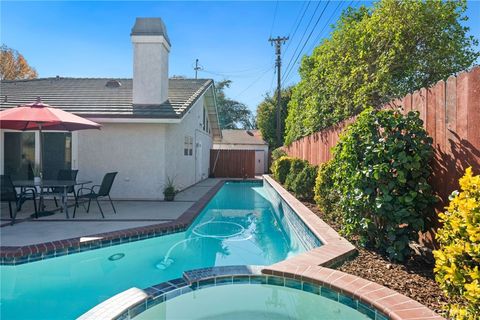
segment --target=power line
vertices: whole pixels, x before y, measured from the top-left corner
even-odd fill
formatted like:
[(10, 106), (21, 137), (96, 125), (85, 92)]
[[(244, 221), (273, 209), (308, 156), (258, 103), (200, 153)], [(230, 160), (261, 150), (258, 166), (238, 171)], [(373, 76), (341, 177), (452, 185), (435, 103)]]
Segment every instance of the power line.
[(289, 71), (286, 71), (286, 73), (284, 79), (287, 79), (288, 76), (291, 71), (292, 70), (293, 70), (295, 65), (303, 51), (313, 33), (320, 20), (324, 13), (327, 6), (329, 5), (330, 1), (327, 1), (327, 2), (321, 13), (316, 22), (310, 33), (307, 38), (297, 56)]
[(272, 69), (270, 68), (272, 67), (266, 67), (268, 68), (259, 69), (258, 71), (240, 74), (233, 74), (216, 72), (204, 69), (200, 70), (205, 73), (223, 77), (226, 78), (250, 78), (256, 75), (260, 72), (261, 72)]
[[(292, 26), (292, 30), (295, 25), (296, 25), (295, 29), (293, 32), (289, 42), (284, 52), (285, 55), (293, 41), (294, 36), (295, 36), (298, 29), (302, 22), (306, 12), (310, 4), (310, 1), (306, 1), (308, 2), (304, 2), (303, 3), (302, 7), (300, 9), (296, 19)], [(299, 21), (298, 18), (300, 17), (301, 14), (301, 17)], [(305, 3), (308, 4), (305, 6)], [(304, 11), (303, 9), (305, 7)], [(302, 9), (303, 10), (303, 14), (302, 11)]]
[[(340, 6), (341, 3), (343, 8), (343, 6), (344, 2), (339, 2), (339, 3), (332, 14), (331, 14), (329, 18), (318, 35), (315, 39), (315, 40), (312, 44), (308, 50), (309, 53), (313, 48), (319, 41), (320, 40), (324, 30), (328, 25), (332, 18), (334, 17), (338, 10)], [(353, 0), (346, 6), (349, 7), (353, 2)]]
[(289, 69), (294, 56), (297, 52), (304, 37), (309, 28), (312, 21), (321, 3), (322, 2), (318, 2), (317, 6), (316, 6), (312, 15), (307, 25), (297, 46), (293, 54), (291, 59), (289, 61), (285, 70), (287, 70)]
[(275, 67), (273, 66), (272, 65), (269, 69), (264, 72), (257, 78), (252, 82), (243, 90), (238, 94), (239, 96), (241, 95), (249, 89), (257, 82), (262, 78)]
[[(331, 20), (336, 14), (337, 13), (339, 8), (340, 8), (340, 4), (342, 4), (342, 10), (343, 8), (344, 2), (339, 2), (339, 3), (330, 16), (327, 20), (327, 21), (323, 26), (321, 30), (317, 36), (315, 40), (312, 44), (307, 51), (307, 52), (311, 52), (313, 48), (317, 45), (322, 36), (323, 32), (328, 25)], [(293, 74), (291, 73), (290, 72), (289, 78), (284, 80), (285, 82), (289, 82), (288, 81)], [(350, 7), (354, 1), (355, 0), (353, 0), (345, 7)]]
[(277, 0), (276, 3), (274, 13), (274, 15), (271, 27), (270, 33), (270, 37), (271, 37), (273, 30), (274, 25), (276, 20), (277, 13), (279, 1)]

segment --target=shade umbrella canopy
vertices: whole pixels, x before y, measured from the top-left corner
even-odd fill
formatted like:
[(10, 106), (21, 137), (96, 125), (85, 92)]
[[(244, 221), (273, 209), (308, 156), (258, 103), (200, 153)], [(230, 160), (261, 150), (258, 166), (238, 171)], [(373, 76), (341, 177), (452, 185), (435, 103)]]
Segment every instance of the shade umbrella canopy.
[(0, 111), (0, 128), (25, 131), (30, 130), (49, 130), (72, 131), (87, 129), (99, 129), (102, 125), (75, 115), (57, 108), (52, 107), (43, 103), (38, 97), (37, 102), (30, 104), (20, 106), (2, 111)]
[(40, 148), (40, 160), (39, 164), (41, 176), (43, 176), (43, 156), (42, 139), (43, 141), (42, 131), (48, 130), (49, 131), (57, 130), (62, 131), (73, 131), (87, 129), (100, 129), (101, 125), (97, 123), (75, 115), (43, 103), (39, 97), (36, 102), (1, 111), (0, 112), (0, 129), (6, 129), (19, 130), (23, 131), (38, 130), (40, 133), (39, 150)]

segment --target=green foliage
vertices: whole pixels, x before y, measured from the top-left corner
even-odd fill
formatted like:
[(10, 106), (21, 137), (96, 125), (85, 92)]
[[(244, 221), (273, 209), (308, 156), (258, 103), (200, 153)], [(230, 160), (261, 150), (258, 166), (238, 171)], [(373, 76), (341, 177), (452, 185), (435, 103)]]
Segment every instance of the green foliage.
[(215, 89), (219, 120), (221, 129), (255, 129), (256, 125), (255, 120), (249, 108), (244, 104), (226, 97), (225, 89), (230, 87), (232, 81), (228, 80), (217, 82)]
[(286, 189), (290, 191), (293, 191), (293, 184), (297, 177), (308, 164), (308, 162), (297, 158), (293, 158), (291, 161), (290, 168), (287, 176), (284, 183)]
[(335, 25), (330, 38), (324, 40), (314, 51), (311, 56), (304, 57), (299, 72), (302, 79), (294, 88), (288, 108), (285, 143), (289, 144), (299, 138), (335, 124), (360, 112), (370, 106), (379, 106), (395, 97), (401, 97), (417, 89), (430, 86), (436, 82), (471, 66), (480, 54), (475, 48), (477, 41), (472, 37), (467, 35), (468, 29), (463, 24), (466, 1), (438, 1), (434, 0), (416, 1), (382, 0), (375, 3), (373, 8), (362, 7), (345, 11)]
[(424, 216), (435, 201), (427, 180), (430, 174), (429, 162), (433, 155), (432, 140), (423, 128), (423, 122), (418, 116), (418, 112), (410, 112), (404, 116), (399, 111), (385, 110), (378, 111), (370, 108), (362, 112), (354, 123), (347, 128), (334, 149), (333, 165), (334, 169), (334, 188), (340, 192), (340, 204), (342, 210), (345, 234), (358, 234), (361, 244), (372, 246), (387, 253), (390, 258), (401, 261), (410, 253), (409, 241), (418, 239), (418, 232), (424, 228)]
[(313, 199), (314, 195), (314, 191), (316, 176), (317, 178), (318, 167), (306, 164), (302, 171), (297, 175), (291, 184), (291, 188), (296, 197), (302, 200), (309, 200)]
[(281, 148), (277, 148), (272, 151), (272, 161), (275, 161), (281, 157), (286, 156), (287, 156), (287, 153)]
[(339, 206), (340, 196), (339, 192), (335, 189), (334, 184), (334, 179), (335, 167), (333, 161), (329, 161), (320, 165), (316, 179), (315, 183), (314, 192), (314, 199), (322, 213), (332, 218), (340, 218), (340, 210)]
[(435, 278), (444, 292), (455, 302), (449, 305), (449, 318), (471, 320), (480, 318), (480, 199), (480, 175), (473, 176), (472, 169), (468, 168), (464, 176), (459, 180), (462, 192), (454, 192), (451, 197), (451, 201), (446, 212), (439, 215), (441, 221), (444, 225), (438, 230), (437, 237), (441, 248), (433, 252), (436, 260), (435, 273)]
[(274, 179), (278, 181), (279, 183), (284, 184), (288, 174), (289, 174), (291, 164), (293, 160), (293, 158), (285, 156), (283, 156), (273, 162), (271, 169)]
[(281, 121), (281, 141), (278, 141), (276, 128), (277, 128), (276, 114), (277, 108), (277, 96), (272, 97), (267, 94), (264, 100), (258, 106), (256, 120), (259, 131), (260, 130), (265, 141), (267, 141), (270, 147), (278, 147), (283, 145), (283, 140), (285, 129), (285, 120), (287, 116), (287, 106), (291, 98), (292, 88), (290, 87), (281, 91), (281, 111), (280, 115)]

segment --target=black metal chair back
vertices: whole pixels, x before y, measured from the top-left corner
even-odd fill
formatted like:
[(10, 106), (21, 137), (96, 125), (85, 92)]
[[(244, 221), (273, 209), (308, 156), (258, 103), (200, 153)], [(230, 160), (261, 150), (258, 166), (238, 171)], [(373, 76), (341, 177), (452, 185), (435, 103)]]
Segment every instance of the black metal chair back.
[(101, 185), (97, 194), (99, 196), (108, 196), (109, 194), (115, 178), (118, 172), (112, 172), (105, 174), (105, 175), (102, 181)]
[(12, 181), (11, 177), (8, 175), (0, 175), (0, 180), (1, 190), (0, 199), (2, 202), (5, 201), (17, 201), (17, 193)]
[[(58, 180), (69, 180), (76, 181), (77, 173), (78, 175), (78, 170), (64, 169), (60, 169), (62, 170), (59, 170), (57, 177)], [(74, 192), (74, 186), (72, 186), (67, 189), (67, 193), (71, 193)], [(55, 187), (55, 192), (57, 189), (61, 190), (58, 192), (62, 192), (64, 190), (61, 188), (56, 188)]]

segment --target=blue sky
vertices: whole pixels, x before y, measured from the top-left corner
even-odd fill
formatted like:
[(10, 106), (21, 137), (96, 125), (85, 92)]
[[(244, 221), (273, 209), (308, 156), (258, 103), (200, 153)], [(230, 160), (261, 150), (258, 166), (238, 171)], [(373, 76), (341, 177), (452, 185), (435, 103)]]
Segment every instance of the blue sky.
[[(185, 2), (177, 1), (91, 1), (38, 1), (26, 2), (1, 0), (1, 42), (21, 52), (30, 64), (37, 69), (40, 77), (60, 76), (77, 77), (132, 77), (132, 49), (129, 34), (136, 17), (161, 17), (165, 22), (172, 45), (170, 56), (170, 75), (194, 76), (193, 66), (197, 57), (203, 69), (198, 76), (202, 78), (212, 78), (216, 80), (229, 79), (233, 81), (231, 88), (226, 92), (229, 96), (246, 104), (254, 111), (266, 92), (274, 92), (277, 77), (274, 73), (274, 49), (267, 40), (271, 36), (290, 36), (290, 40), (283, 47), (284, 74), (289, 61), (291, 70), (284, 84), (295, 84), (298, 80), (297, 68), (303, 54), (310, 54), (313, 48), (330, 30), (329, 25), (336, 21), (341, 11), (349, 6), (371, 5), (371, 2), (359, 1), (326, 2), (282, 1), (239, 2), (225, 1), (218, 2), (206, 1)], [(480, 38), (480, 1), (469, 1), (467, 15), (471, 18), (467, 23), (476, 38)], [(312, 34), (305, 47), (301, 50), (312, 29)], [(319, 23), (313, 28), (320, 15)], [(297, 63), (293, 63), (298, 55)]]

